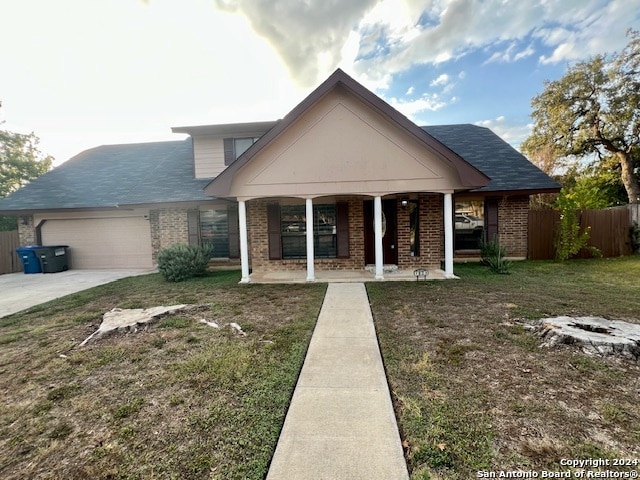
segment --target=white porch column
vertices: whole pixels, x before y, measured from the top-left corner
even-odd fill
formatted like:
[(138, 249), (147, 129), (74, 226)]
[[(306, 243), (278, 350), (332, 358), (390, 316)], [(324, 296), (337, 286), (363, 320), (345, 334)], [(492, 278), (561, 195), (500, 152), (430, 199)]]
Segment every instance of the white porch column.
[(454, 235), (453, 222), (452, 193), (446, 193), (444, 196), (444, 228), (445, 250), (445, 276), (448, 278), (454, 278), (453, 267)]
[(314, 231), (313, 206), (312, 199), (308, 198), (306, 201), (306, 233), (307, 267), (307, 276), (306, 281), (311, 282), (315, 281), (314, 262)]
[(240, 239), (241, 274), (240, 283), (249, 283), (249, 266), (248, 243), (246, 208), (246, 203), (242, 199), (238, 204), (239, 231)]
[(374, 199), (374, 230), (375, 252), (375, 278), (380, 280), (384, 279), (383, 272), (383, 245), (382, 236), (383, 238), (382, 229), (382, 205), (381, 196), (376, 196)]

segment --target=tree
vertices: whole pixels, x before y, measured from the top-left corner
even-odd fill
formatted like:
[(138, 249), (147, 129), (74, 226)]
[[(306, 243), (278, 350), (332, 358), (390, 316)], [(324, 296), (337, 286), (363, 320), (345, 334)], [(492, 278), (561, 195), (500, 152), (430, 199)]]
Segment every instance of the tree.
[(570, 67), (565, 75), (559, 80), (545, 82), (544, 91), (532, 100), (534, 127), (531, 135), (522, 145), (522, 150), (530, 157), (545, 157), (550, 150), (556, 160), (573, 156), (581, 158), (595, 157), (597, 164), (609, 157), (615, 158), (615, 169), (619, 174), (625, 189), (629, 203), (640, 203), (640, 186), (637, 169), (640, 164), (640, 31), (629, 30), (631, 40), (621, 53), (612, 55), (599, 55)]
[[(22, 134), (0, 129), (0, 198), (5, 197), (28, 182), (44, 174), (52, 168), (53, 157), (43, 155), (38, 148), (39, 140), (34, 133)], [(0, 216), (0, 230), (12, 230), (17, 228), (17, 223), (15, 217)]]

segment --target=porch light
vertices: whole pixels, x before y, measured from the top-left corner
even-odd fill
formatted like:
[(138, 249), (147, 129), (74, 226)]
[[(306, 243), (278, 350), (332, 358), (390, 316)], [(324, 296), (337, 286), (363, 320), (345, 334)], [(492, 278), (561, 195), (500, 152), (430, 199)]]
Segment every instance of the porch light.
[(401, 205), (403, 208), (407, 208), (409, 204), (409, 200), (405, 198), (404, 197), (401, 201)]

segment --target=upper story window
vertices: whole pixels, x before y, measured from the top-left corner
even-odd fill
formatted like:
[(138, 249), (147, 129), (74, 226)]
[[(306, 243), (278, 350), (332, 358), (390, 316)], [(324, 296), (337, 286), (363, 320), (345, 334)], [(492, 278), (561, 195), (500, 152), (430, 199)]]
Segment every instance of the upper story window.
[(245, 137), (241, 138), (224, 138), (224, 149), (225, 165), (229, 165), (232, 163), (250, 147), (257, 141), (259, 137)]

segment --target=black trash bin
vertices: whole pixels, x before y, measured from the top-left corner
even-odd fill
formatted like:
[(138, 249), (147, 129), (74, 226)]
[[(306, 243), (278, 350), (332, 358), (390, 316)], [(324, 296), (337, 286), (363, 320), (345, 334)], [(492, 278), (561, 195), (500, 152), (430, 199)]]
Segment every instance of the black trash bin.
[(42, 248), (39, 246), (25, 246), (15, 249), (22, 262), (24, 274), (42, 273), (42, 269), (41, 264), (39, 258), (37, 254), (37, 249)]
[(40, 262), (43, 273), (55, 273), (65, 271), (69, 269), (69, 263), (68, 246), (43, 246), (37, 248), (36, 252)]

